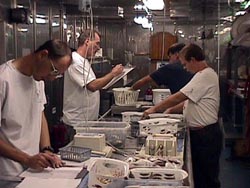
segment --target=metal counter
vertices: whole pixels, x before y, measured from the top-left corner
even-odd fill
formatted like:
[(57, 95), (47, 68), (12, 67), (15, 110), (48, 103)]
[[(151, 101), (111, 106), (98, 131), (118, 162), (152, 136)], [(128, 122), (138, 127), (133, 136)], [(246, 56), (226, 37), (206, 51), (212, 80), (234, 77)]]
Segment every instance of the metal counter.
[[(188, 178), (184, 180), (184, 185), (182, 186), (173, 186), (176, 188), (192, 188), (194, 187), (193, 180), (192, 166), (191, 153), (190, 140), (189, 131), (185, 131), (185, 135), (184, 160), (184, 164), (183, 169), (188, 172)], [(117, 151), (112, 154), (112, 158), (121, 160), (125, 160), (130, 156), (135, 156), (141, 149), (142, 145), (138, 144), (138, 140), (137, 138), (129, 137), (128, 139), (127, 137), (125, 144), (125, 148), (116, 150)], [(10, 188), (13, 188), (17, 186), (19, 182), (6, 182), (0, 181), (0, 185), (5, 185), (0, 187)], [(88, 176), (86, 176), (82, 181), (79, 186), (78, 188), (87, 188), (87, 184)], [(127, 181), (129, 180), (125, 180), (123, 181)]]

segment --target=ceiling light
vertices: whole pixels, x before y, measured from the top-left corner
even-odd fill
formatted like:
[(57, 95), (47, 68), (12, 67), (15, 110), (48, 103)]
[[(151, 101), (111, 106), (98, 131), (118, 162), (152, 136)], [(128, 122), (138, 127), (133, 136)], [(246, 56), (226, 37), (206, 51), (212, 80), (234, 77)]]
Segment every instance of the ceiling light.
[(36, 23), (40, 24), (44, 24), (47, 23), (46, 19), (40, 18), (36, 18)]
[(245, 11), (239, 11), (235, 13), (235, 16), (238, 16), (243, 15), (247, 12)]
[(181, 34), (184, 32), (182, 30), (178, 30), (178, 33)]
[(152, 28), (152, 22), (144, 22), (146, 23), (142, 23), (142, 27), (145, 28)]
[(52, 27), (56, 27), (60, 26), (59, 22), (53, 22), (52, 25)]
[(24, 6), (22, 5), (17, 5), (17, 8), (24, 8)]
[(245, 6), (244, 9), (247, 9), (250, 5), (250, 1), (248, 1)]
[(18, 32), (28, 32), (28, 29), (26, 28), (17, 28)]
[(118, 6), (118, 16), (123, 18), (124, 16), (124, 9), (123, 8)]
[(164, 8), (164, 1), (162, 0), (143, 0), (143, 2), (148, 9), (153, 10), (163, 10)]
[(144, 16), (137, 16), (134, 18), (134, 22), (138, 24), (141, 24), (149, 22), (148, 21), (148, 19)]

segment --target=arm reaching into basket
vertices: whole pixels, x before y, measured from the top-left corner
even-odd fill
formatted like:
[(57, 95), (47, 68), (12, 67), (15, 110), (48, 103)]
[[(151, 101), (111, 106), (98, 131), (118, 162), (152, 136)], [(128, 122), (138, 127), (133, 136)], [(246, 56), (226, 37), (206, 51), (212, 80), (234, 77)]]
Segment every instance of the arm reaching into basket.
[(165, 65), (161, 66), (161, 67), (150, 74), (145, 76), (133, 84), (131, 88), (135, 90), (140, 88), (146, 85), (151, 85), (155, 88), (162, 85), (170, 89), (171, 93), (173, 94), (177, 92), (189, 82), (193, 76), (193, 74), (186, 71), (183, 67), (179, 59), (179, 53), (181, 49), (186, 45), (182, 43), (176, 43), (172, 45), (171, 45), (169, 49), (168, 50), (169, 62)]

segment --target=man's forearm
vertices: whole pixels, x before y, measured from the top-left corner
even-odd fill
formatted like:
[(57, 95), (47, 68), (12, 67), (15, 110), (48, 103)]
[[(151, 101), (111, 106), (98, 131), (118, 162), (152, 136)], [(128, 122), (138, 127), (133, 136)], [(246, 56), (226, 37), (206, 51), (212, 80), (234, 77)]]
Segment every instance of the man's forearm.
[(88, 89), (93, 92), (101, 89), (113, 79), (114, 77), (111, 72), (102, 77), (94, 80), (87, 85), (87, 89)]
[(44, 148), (44, 147), (51, 146), (49, 133), (48, 126), (46, 118), (44, 114), (44, 112), (42, 112), (41, 132), (40, 141), (40, 150)]
[(25, 153), (22, 151), (12, 146), (8, 143), (7, 143), (4, 141), (0, 139), (0, 155), (4, 157), (15, 161), (20, 163), (24, 165), (26, 165), (30, 156), (26, 153)]
[(168, 113), (172, 114), (177, 113), (182, 113), (183, 112), (183, 108), (184, 102), (183, 102), (179, 104), (167, 109), (164, 113)]

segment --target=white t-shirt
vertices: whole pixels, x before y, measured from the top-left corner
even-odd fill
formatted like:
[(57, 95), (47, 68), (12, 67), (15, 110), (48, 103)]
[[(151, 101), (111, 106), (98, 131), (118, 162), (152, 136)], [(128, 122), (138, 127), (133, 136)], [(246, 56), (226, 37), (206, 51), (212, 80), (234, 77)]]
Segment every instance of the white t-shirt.
[(189, 98), (185, 103), (183, 113), (189, 127), (201, 127), (212, 124), (217, 122), (218, 118), (218, 114), (220, 101), (220, 96), (218, 76), (212, 68), (208, 68), (196, 73), (189, 83), (180, 90), (183, 94)]
[(92, 92), (88, 90), (85, 86), (92, 81), (96, 79), (96, 77), (94, 73), (88, 60), (79, 55), (76, 51), (72, 53), (73, 61), (65, 73), (64, 78), (64, 90), (63, 117), (63, 121), (67, 124), (72, 126), (76, 126), (80, 125), (83, 121), (90, 120), (95, 120), (98, 118), (100, 101), (100, 96), (99, 91)]
[[(46, 101), (44, 90), (44, 81), (35, 81), (32, 77), (23, 75), (18, 71), (15, 68), (12, 64), (12, 60), (0, 66), (0, 108), (1, 106), (0, 117), (1, 121), (0, 128), (0, 139), (8, 143), (26, 153), (30, 155), (34, 155), (39, 153), (39, 146), (41, 129), (42, 113), (44, 109), (44, 105)], [(0, 175), (16, 176), (20, 174), (25, 168), (19, 163), (13, 161), (4, 157), (0, 156)]]

